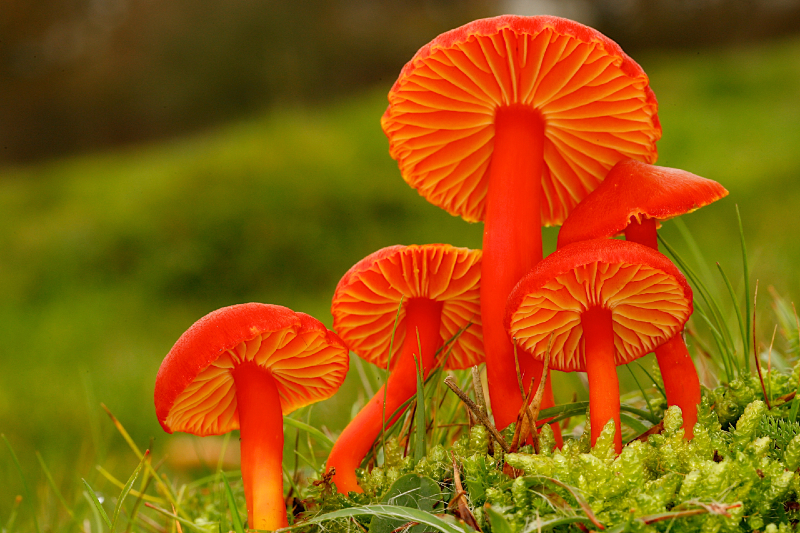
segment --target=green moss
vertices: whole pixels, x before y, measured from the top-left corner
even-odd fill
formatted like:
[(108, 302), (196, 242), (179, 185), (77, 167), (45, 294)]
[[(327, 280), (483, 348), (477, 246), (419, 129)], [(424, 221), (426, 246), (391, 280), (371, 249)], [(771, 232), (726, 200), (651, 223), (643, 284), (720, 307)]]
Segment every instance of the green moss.
[[(391, 485), (389, 480), (410, 470), (435, 480), (443, 490), (443, 499), (453, 495), (453, 460), (459, 469), (470, 507), (480, 528), (491, 533), (493, 524), (514, 532), (532, 531), (544, 524), (558, 524), (552, 531), (574, 531), (575, 520), (591, 526), (589, 515), (613, 531), (648, 532), (660, 531), (683, 532), (793, 531), (798, 519), (797, 504), (800, 478), (795, 471), (800, 465), (800, 425), (788, 420), (790, 402), (767, 409), (758, 380), (741, 380), (712, 391), (705, 391), (692, 441), (685, 441), (680, 409), (672, 406), (664, 412), (662, 432), (627, 443), (619, 455), (614, 454), (614, 422), (607, 423), (593, 448), (589, 447), (589, 428), (577, 439), (567, 437), (561, 449), (555, 448), (552, 431), (542, 431), (542, 454), (516, 453), (489, 455), (487, 430), (477, 425), (448, 450), (441, 446), (432, 448), (427, 457), (414, 466), (392, 455), (398, 443), (388, 443), (390, 465), (367, 472), (362, 479), (366, 497), (360, 501), (379, 502)], [(326, 498), (326, 510), (339, 505), (354, 505), (356, 501), (334, 496)], [(523, 475), (510, 478), (503, 469), (505, 462)], [(490, 506), (493, 519), (488, 521), (485, 506)], [(796, 388), (795, 377), (785, 381)]]

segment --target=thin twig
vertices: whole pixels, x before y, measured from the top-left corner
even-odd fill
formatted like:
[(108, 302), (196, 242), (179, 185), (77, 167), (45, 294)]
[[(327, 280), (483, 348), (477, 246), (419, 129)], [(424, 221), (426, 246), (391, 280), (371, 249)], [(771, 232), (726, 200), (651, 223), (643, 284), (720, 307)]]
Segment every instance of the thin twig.
[[(488, 413), (479, 369), (477, 365), (474, 365), (471, 370), (473, 387), (477, 403), (483, 415), (488, 418)], [(494, 452), (493, 439), (489, 439), (488, 453), (494, 457)]]
[(525, 392), (523, 384), (522, 375), (520, 367), (519, 362), (517, 347), (517, 341), (516, 336), (512, 338), (515, 367), (518, 385), (520, 393), (523, 398), (525, 397)]
[(480, 409), (469, 397), (469, 396), (460, 389), (452, 376), (449, 376), (443, 381), (461, 400), (469, 410), (478, 420), (489, 431), (492, 436), (500, 445), (505, 452), (509, 452), (509, 448), (503, 436), (498, 431), (487, 417), (483, 415)]
[(530, 432), (530, 420), (529, 401), (532, 397), (534, 393), (533, 388), (535, 381), (531, 380), (528, 392), (523, 395), (523, 400), (517, 415), (515, 422), (515, 429), (510, 447), (512, 453), (516, 452), (519, 446), (520, 441), (526, 440), (529, 432)]
[(540, 447), (538, 433), (536, 427), (538, 417), (540, 410), (547, 379), (551, 354), (551, 350), (554, 331), (550, 336), (543, 364), (542, 376), (537, 390), (532, 403), (532, 412), (529, 411), (530, 421), (532, 429), (531, 431), (534, 443), (534, 447), (537, 454), (540, 453)]
[(459, 470), (455, 455), (451, 450), (451, 454), (454, 477), (454, 485), (456, 490), (456, 494), (447, 507), (452, 508), (453, 504), (456, 503), (456, 510), (455, 514), (468, 525), (473, 529), (479, 532), (482, 531), (477, 521), (467, 504), (466, 492), (463, 487)]

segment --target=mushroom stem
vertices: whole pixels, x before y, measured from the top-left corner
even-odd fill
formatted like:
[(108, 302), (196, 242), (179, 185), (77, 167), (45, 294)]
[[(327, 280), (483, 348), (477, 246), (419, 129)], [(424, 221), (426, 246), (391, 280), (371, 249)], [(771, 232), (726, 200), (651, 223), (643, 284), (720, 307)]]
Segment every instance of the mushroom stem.
[[(481, 307), (483, 335), (486, 358), (488, 387), (495, 423), (500, 430), (515, 421), (523, 401), (517, 385), (513, 346), (503, 326), (503, 316), (508, 295), (520, 279), (542, 259), (541, 220), (541, 178), (544, 167), (544, 139), (545, 123), (539, 112), (527, 107), (516, 105), (497, 108), (495, 120), (494, 151), (490, 163), (483, 242), (483, 253), (481, 279)], [(529, 386), (531, 379), (538, 380), (542, 372), (542, 364), (521, 351), (519, 355), (525, 391)], [(551, 386), (548, 379), (543, 408), (554, 405)]]
[(600, 307), (591, 307), (582, 313), (581, 318), (585, 351), (587, 377), (589, 382), (591, 437), (591, 444), (594, 446), (606, 423), (613, 418), (615, 425), (615, 450), (618, 455), (622, 449), (620, 418), (619, 383), (616, 371), (614, 338), (611, 311)]
[(676, 405), (682, 409), (684, 437), (689, 440), (693, 438), (693, 429), (697, 419), (697, 407), (701, 400), (701, 393), (698, 375), (681, 333), (679, 333), (657, 348), (655, 352), (664, 383), (668, 405)]
[(351, 491), (363, 492), (359, 486), (355, 472), (375, 441), (380, 436), (384, 414), (384, 395), (386, 400), (385, 411), (387, 427), (396, 421), (399, 415), (391, 416), (403, 403), (416, 393), (416, 371), (415, 354), (423, 353), (420, 361), (425, 377), (434, 365), (436, 352), (443, 343), (440, 333), (442, 302), (424, 298), (413, 298), (408, 301), (405, 318), (405, 338), (397, 361), (387, 381), (385, 394), (383, 386), (368, 402), (342, 432), (333, 447), (327, 461), (327, 469), (335, 468), (333, 479), (339, 492), (345, 494)]
[(633, 216), (625, 230), (625, 234), (626, 240), (639, 243), (654, 249), (658, 251), (658, 246), (656, 224), (656, 219), (643, 216), (640, 223)]
[(275, 380), (270, 372), (252, 363), (243, 363), (234, 368), (231, 373), (235, 384), (240, 430), (241, 466), (250, 529), (275, 530), (288, 525), (283, 490), (282, 454), (283, 450), (283, 419), (280, 406), (281, 402)]
[[(678, 333), (671, 339), (657, 348), (655, 352), (663, 380), (668, 405), (678, 405), (681, 409), (684, 421), (683, 426), (685, 438), (689, 440), (693, 439), (693, 427), (697, 420), (697, 407), (701, 400), (699, 377), (684, 341), (682, 334)], [(625, 231), (626, 240), (645, 245), (658, 251), (657, 232), (654, 218), (645, 218), (639, 223), (632, 217), (630, 223)]]

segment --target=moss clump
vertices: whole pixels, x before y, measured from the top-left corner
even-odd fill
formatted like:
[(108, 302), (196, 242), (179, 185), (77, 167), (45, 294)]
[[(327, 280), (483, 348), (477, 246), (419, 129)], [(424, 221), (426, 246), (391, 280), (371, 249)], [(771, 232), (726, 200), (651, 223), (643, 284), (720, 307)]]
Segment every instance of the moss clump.
[[(489, 455), (488, 434), (482, 426), (475, 426), (448, 449), (436, 445), (417, 465), (395, 453), (400, 447), (396, 441), (387, 442), (387, 465), (360, 474), (364, 494), (343, 496), (331, 492), (318, 494), (316, 512), (380, 502), (395, 480), (410, 472), (434, 480), (442, 489), (442, 500), (433, 512), (459, 515), (449, 503), (454, 494), (454, 463), (462, 481), (472, 515), (483, 531), (501, 533), (522, 533), (544, 528), (555, 531), (576, 531), (576, 521), (589, 530), (601, 523), (607, 530), (639, 532), (659, 531), (684, 532), (750, 531), (793, 532), (800, 517), (800, 477), (795, 471), (800, 465), (800, 424), (790, 419), (790, 401), (768, 411), (757, 379), (738, 381), (712, 391), (705, 391), (692, 441), (685, 441), (680, 408), (671, 407), (665, 411), (661, 432), (628, 442), (618, 457), (613, 450), (613, 421), (607, 424), (593, 449), (588, 446), (588, 427), (580, 438), (567, 438), (559, 450), (548, 427), (541, 434), (541, 454), (533, 454), (528, 447), (516, 453)], [(795, 376), (770, 377), (775, 391), (796, 387)], [(369, 530), (369, 516), (359, 523)]]

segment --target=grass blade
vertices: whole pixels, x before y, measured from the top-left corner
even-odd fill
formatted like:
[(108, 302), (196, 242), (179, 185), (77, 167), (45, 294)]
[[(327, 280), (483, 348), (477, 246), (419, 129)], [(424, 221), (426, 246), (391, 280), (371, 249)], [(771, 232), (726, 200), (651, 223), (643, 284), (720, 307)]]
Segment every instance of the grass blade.
[[(151, 476), (155, 479), (157, 484), (171, 505), (175, 506), (178, 514), (184, 514), (176, 499), (171, 487), (160, 478), (150, 462), (146, 462), (146, 466)], [(140, 450), (128, 433), (116, 417), (111, 412), (105, 404), (99, 404), (111, 419), (113, 424), (139, 460), (141, 460), (144, 454)]]
[(222, 476), (224, 483), (227, 501), (232, 519), (234, 531), (237, 533), (244, 533), (244, 527), (236, 505), (233, 493), (226, 477)]
[(284, 423), (295, 428), (308, 433), (327, 445), (329, 448), (333, 446), (334, 442), (333, 440), (318, 429), (304, 422), (285, 416), (284, 419)]
[(122, 490), (117, 500), (113, 514), (110, 529), (112, 533), (115, 529), (119, 514), (125, 499), (130, 493), (134, 483), (144, 466), (150, 453), (147, 449), (137, 467), (129, 478)]
[(347, 508), (317, 516), (307, 521), (283, 529), (278, 531), (285, 531), (310, 525), (319, 524), (329, 520), (367, 515), (398, 519), (421, 524), (428, 526), (442, 533), (465, 533), (463, 529), (454, 524), (426, 511), (405, 507), (383, 504), (370, 505)]
[(139, 492), (138, 495), (134, 493), (135, 491), (130, 492), (137, 498), (135, 502), (128, 521), (128, 524), (126, 528), (126, 533), (130, 533), (135, 522), (141, 505), (144, 502), (143, 497), (152, 480), (147, 469), (145, 469), (143, 474)]
[(642, 364), (637, 361), (636, 364), (639, 369), (646, 375), (653, 385), (660, 393), (666, 400), (666, 394), (664, 388), (655, 380), (653, 376)]
[(40, 465), (45, 475), (49, 485), (60, 502), (70, 517), (73, 521), (75, 517), (72, 510), (67, 503), (61, 492), (58, 488), (50, 471), (46, 465), (40, 452), (36, 450), (35, 454)]
[[(123, 489), (125, 485), (119, 480), (101, 466), (97, 464), (96, 469), (100, 474), (119, 489)], [(131, 490), (131, 494), (135, 497), (140, 498), (151, 503), (164, 504), (168, 502), (161, 498), (142, 493), (141, 491)]]
[(23, 499), (19, 494), (14, 500), (14, 503), (11, 512), (7, 521), (3, 528), (3, 532), (12, 532), (18, 513), (18, 509)]
[(12, 457), (12, 460), (21, 478), (24, 496), (24, 500), (26, 500), (31, 512), (37, 533), (41, 533), (42, 531), (39, 525), (36, 515), (36, 511), (29, 487), (16, 454), (13, 449), (10, 443), (7, 439), (4, 434), (0, 434), (0, 438), (4, 441)]
[(200, 526), (191, 521), (186, 519), (148, 502), (146, 502), (145, 506), (163, 515), (184, 525), (202, 533), (212, 533), (213, 530), (210, 528), (207, 529)]
[(81, 478), (84, 485), (90, 498), (91, 503), (92, 503), (105, 524), (111, 531), (112, 524), (96, 493), (85, 479)]
[(711, 313), (717, 329), (722, 335), (724, 350), (721, 355), (728, 358), (736, 364), (734, 364), (740, 375), (741, 373), (738, 362), (733, 356), (732, 339), (726, 323), (723, 319), (721, 311), (716, 301), (711, 295), (707, 287), (688, 264), (682, 258), (668, 242), (659, 234), (658, 237), (660, 243), (664, 246), (692, 284), (696, 287)]
[(652, 418), (656, 418), (656, 416), (651, 405), (648, 397), (638, 379), (630, 366), (631, 365), (625, 365), (635, 382), (641, 393)]
[(621, 423), (625, 424), (633, 430), (635, 435), (639, 435), (647, 431), (649, 428), (634, 418), (624, 413), (620, 413), (620, 419)]
[(658, 423), (661, 420), (653, 416), (647, 411), (635, 408), (629, 405), (625, 404), (620, 404), (620, 411), (628, 412), (637, 416), (649, 422), (654, 425)]
[[(728, 277), (718, 261), (716, 264), (728, 290), (735, 312), (738, 323), (743, 344), (743, 360), (747, 361), (749, 349), (749, 336), (747, 333), (747, 328), (743, 321), (740, 307), (733, 287)], [(748, 368), (749, 364), (744, 366)]]
[[(415, 356), (416, 374), (416, 383), (417, 387), (416, 396), (417, 404), (415, 416), (416, 428), (416, 434), (414, 454), (414, 464), (419, 463), (426, 455), (426, 431), (425, 398), (423, 380), (423, 371), (420, 361)], [(421, 352), (420, 339), (417, 331), (417, 337), (420, 354)]]
[(749, 296), (750, 294), (750, 271), (747, 256), (746, 244), (744, 236), (743, 226), (738, 204), (736, 204), (736, 210), (739, 232), (742, 255), (744, 284), (745, 290), (745, 311), (747, 340), (744, 351), (744, 360), (749, 362), (749, 348), (752, 343), (752, 339), (750, 338), (751, 324), (750, 325), (751, 309)]
[(388, 380), (391, 374), (390, 372), (394, 341), (401, 311), (403, 303), (403, 297), (401, 296), (398, 306), (391, 337), (386, 369), (386, 375), (384, 380), (383, 393), (382, 420), (381, 445), (384, 450), (386, 440), (385, 436), (386, 430), (386, 404), (388, 388)]

